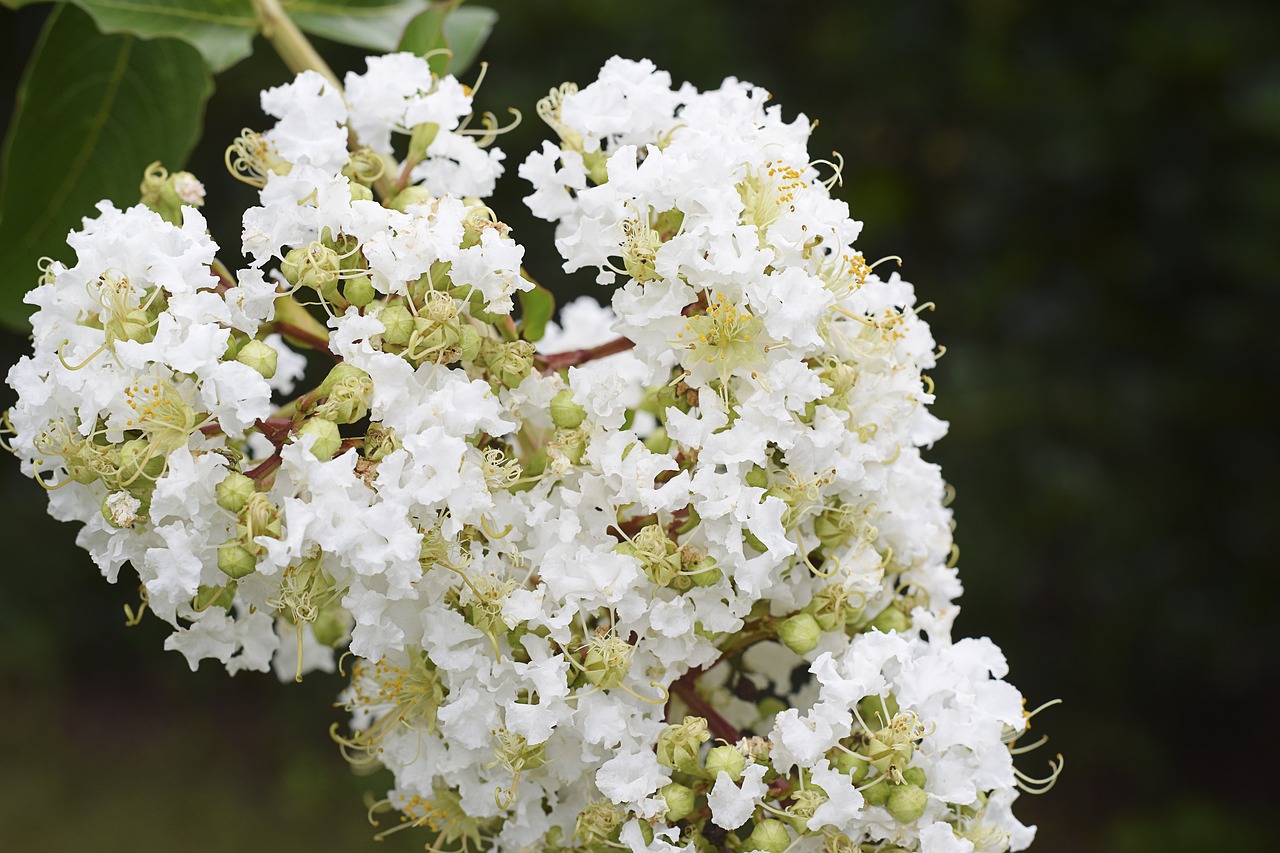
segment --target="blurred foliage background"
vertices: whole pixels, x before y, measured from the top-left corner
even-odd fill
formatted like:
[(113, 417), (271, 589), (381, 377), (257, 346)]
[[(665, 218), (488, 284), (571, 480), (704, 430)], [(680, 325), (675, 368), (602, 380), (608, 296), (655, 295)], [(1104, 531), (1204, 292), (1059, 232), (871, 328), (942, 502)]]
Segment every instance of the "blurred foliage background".
[[(1051, 795), (1019, 801), (1021, 819), (1041, 825), (1036, 851), (1259, 851), (1276, 848), (1262, 825), (1275, 798), (1277, 667), (1275, 655), (1277, 462), (1268, 394), (1276, 392), (1277, 352), (1268, 334), (1280, 268), (1280, 6), (1273, 4), (955, 0), (951, 2), (488, 0), (502, 17), (482, 56), (493, 62), (477, 104), (500, 113), (510, 104), (524, 111), (525, 123), (501, 140), (510, 167), (493, 205), (527, 247), (530, 271), (564, 298), (595, 286), (560, 274), (548, 227), (526, 213), (514, 165), (547, 134), (532, 111), (536, 99), (564, 79), (586, 84), (610, 54), (643, 57), (704, 88), (732, 74), (769, 88), (786, 111), (820, 119), (811, 150), (817, 158), (836, 148), (848, 159), (841, 195), (867, 224), (860, 246), (869, 258), (901, 254), (906, 275), (938, 310), (928, 318), (948, 352), (934, 375), (950, 435), (931, 452), (955, 487), (964, 599), (960, 635), (990, 634), (1007, 652), (1014, 681), (1034, 703), (1060, 696), (1066, 703), (1036, 720), (1068, 765)], [(137, 599), (129, 583), (107, 586), (65, 528), (44, 515), (44, 498), (6, 456), (2, 468), (5, 591), (0, 597), (0, 756), (0, 848), (49, 851), (374, 850), (360, 797), (385, 781), (351, 776), (327, 734), (340, 681), (320, 675), (283, 687), (267, 676), (189, 673), (182, 657), (159, 650), (166, 631), (153, 620), (127, 630), (120, 607)], [(289, 76), (261, 42), (255, 57), (218, 77), (205, 135), (188, 166), (209, 186), (208, 213), (221, 246), (238, 246), (238, 211), (251, 202), (251, 190), (226, 176), (221, 151), (243, 126), (264, 127), (255, 92)], [(0, 116), (8, 116), (21, 70), (47, 9), (0, 11)], [(357, 51), (321, 45), (339, 72), (362, 65)], [(2, 332), (3, 363), (13, 363), (26, 347), (18, 336)], [(4, 287), (34, 285), (35, 271), (6, 269)], [(401, 835), (377, 849), (417, 849)]]

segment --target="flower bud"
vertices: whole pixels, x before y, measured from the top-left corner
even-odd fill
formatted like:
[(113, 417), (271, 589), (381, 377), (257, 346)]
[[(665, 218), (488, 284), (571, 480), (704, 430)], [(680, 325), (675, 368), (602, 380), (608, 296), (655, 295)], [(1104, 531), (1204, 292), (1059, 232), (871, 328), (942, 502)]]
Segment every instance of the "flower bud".
[(659, 793), (663, 798), (667, 806), (666, 821), (671, 822), (682, 820), (694, 811), (696, 800), (696, 796), (693, 790), (681, 784), (673, 782), (666, 785), (660, 789)]
[(412, 185), (406, 187), (396, 195), (388, 206), (393, 209), (402, 212), (406, 212), (407, 208), (413, 205), (429, 203), (435, 199), (428, 189), (420, 185)]
[(233, 513), (239, 513), (256, 490), (254, 481), (249, 477), (237, 472), (229, 472), (215, 488), (216, 500), (219, 506)]
[(781, 642), (794, 652), (801, 655), (813, 650), (817, 645), (822, 632), (815, 618), (810, 613), (800, 612), (784, 620), (778, 628), (778, 637)]
[(404, 346), (408, 344), (410, 337), (414, 330), (414, 317), (403, 305), (386, 305), (378, 313), (377, 318), (384, 325), (385, 329), (381, 336), (384, 343), (396, 346)]
[(665, 454), (669, 452), (672, 446), (673, 442), (670, 438), (665, 427), (660, 425), (644, 438), (643, 443), (651, 452), (659, 454)]
[(343, 295), (349, 304), (362, 308), (374, 301), (378, 295), (368, 275), (362, 275), (346, 280), (343, 285)]
[(891, 693), (883, 697), (873, 694), (865, 697), (858, 701), (856, 708), (861, 720), (873, 728), (886, 726), (900, 711), (899, 703)]
[(659, 736), (656, 752), (659, 763), (669, 768), (697, 775), (705, 775), (698, 760), (701, 745), (710, 739), (706, 719), (701, 717), (685, 717), (682, 723), (668, 726)]
[(923, 815), (928, 802), (928, 796), (921, 788), (911, 784), (904, 784), (893, 788), (888, 797), (885, 805), (891, 816), (900, 823), (910, 823), (915, 821)]
[(413, 162), (419, 162), (426, 158), (428, 149), (439, 133), (440, 127), (436, 122), (423, 122), (413, 127), (411, 134), (408, 152), (408, 159)]
[(743, 844), (743, 851), (764, 851), (764, 853), (784, 853), (791, 844), (792, 840), (785, 824), (781, 821), (774, 819), (764, 819), (756, 822), (751, 833)]
[(358, 182), (353, 181), (348, 184), (349, 195), (353, 201), (372, 201), (374, 197), (372, 190), (368, 187)]
[(299, 429), (297, 433), (299, 439), (305, 436), (315, 436), (314, 442), (311, 446), (311, 451), (320, 461), (327, 461), (333, 458), (340, 449), (342, 440), (337, 424), (333, 421), (318, 417), (311, 417)]
[(629, 669), (634, 648), (616, 635), (609, 634), (604, 637), (592, 640), (583, 663), (585, 676), (589, 682), (602, 689), (610, 689), (620, 686)]
[(753, 465), (745, 477), (745, 481), (749, 486), (757, 488), (768, 488), (769, 484), (769, 477), (766, 469), (758, 465)]
[(892, 791), (892, 787), (886, 779), (882, 778), (860, 791), (868, 805), (875, 806), (885, 805)]
[(219, 546), (217, 552), (218, 567), (232, 579), (240, 579), (254, 572), (256, 565), (256, 561), (253, 555), (240, 544), (233, 540)]
[(466, 362), (474, 362), (480, 352), (482, 340), (476, 329), (469, 324), (462, 324), (459, 329), (459, 360)]
[(832, 749), (827, 755), (831, 767), (839, 772), (848, 776), (856, 784), (864, 779), (869, 771), (869, 764), (865, 759), (839, 749)]
[(924, 770), (919, 767), (909, 767), (901, 773), (905, 784), (915, 785), (920, 788), (924, 788), (927, 781), (927, 777)]
[(734, 746), (722, 745), (712, 748), (709, 752), (705, 764), (707, 772), (714, 778), (722, 771), (728, 774), (731, 780), (736, 783), (741, 777), (747, 760)]
[(275, 374), (277, 367), (278, 355), (275, 349), (263, 341), (254, 339), (249, 341), (242, 346), (236, 356), (235, 360), (252, 368), (266, 379), (271, 379)]
[(584, 408), (574, 401), (572, 391), (566, 388), (558, 392), (552, 399), (550, 405), (550, 413), (553, 421), (557, 427), (569, 429), (575, 428), (582, 424), (586, 416), (586, 412)]
[(910, 617), (897, 607), (890, 605), (871, 621), (870, 627), (885, 633), (895, 632), (902, 633), (909, 629), (911, 624)]
[(322, 609), (312, 624), (312, 631), (315, 638), (318, 643), (325, 646), (336, 646), (347, 634), (350, 627), (351, 617), (343, 608), (335, 605)]
[(216, 586), (200, 585), (191, 605), (196, 611), (201, 612), (216, 605), (230, 611), (238, 585), (235, 580), (228, 580), (224, 586)]

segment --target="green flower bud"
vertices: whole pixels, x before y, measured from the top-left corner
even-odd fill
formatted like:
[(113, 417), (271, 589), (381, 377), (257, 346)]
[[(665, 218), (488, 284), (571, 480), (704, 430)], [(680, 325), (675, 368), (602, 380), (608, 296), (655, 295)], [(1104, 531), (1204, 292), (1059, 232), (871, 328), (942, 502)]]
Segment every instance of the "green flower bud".
[(904, 632), (910, 628), (911, 622), (910, 617), (896, 606), (890, 605), (870, 622), (870, 627), (885, 633), (896, 631), (900, 633)]
[(608, 634), (603, 637), (591, 639), (583, 664), (585, 676), (589, 682), (602, 689), (610, 689), (618, 687), (623, 681), (629, 669), (634, 648), (615, 634)]
[(362, 308), (374, 301), (378, 295), (368, 275), (363, 275), (348, 279), (344, 282), (342, 292), (349, 304)]
[(666, 821), (673, 822), (681, 820), (693, 812), (696, 801), (696, 796), (693, 790), (681, 784), (673, 782), (666, 785), (658, 791), (667, 805)]
[(181, 171), (170, 175), (159, 160), (148, 166), (140, 186), (140, 202), (155, 211), (168, 222), (180, 226), (182, 222), (182, 205), (197, 207), (204, 205), (205, 188), (190, 172)]
[(238, 585), (235, 580), (228, 580), (224, 586), (216, 586), (200, 585), (191, 605), (196, 611), (201, 612), (214, 606), (218, 606), (230, 611)]
[(860, 757), (838, 749), (834, 749), (826, 754), (832, 768), (848, 776), (855, 784), (863, 780), (869, 772), (869, 765), (867, 761)]
[(685, 717), (680, 724), (670, 725), (660, 734), (656, 750), (657, 758), (660, 764), (672, 769), (701, 776), (705, 775), (698, 760), (701, 745), (710, 739), (706, 718), (700, 717)]
[(463, 324), (459, 330), (459, 360), (466, 362), (474, 362), (480, 353), (482, 339), (476, 329), (469, 324)]
[(765, 819), (756, 822), (751, 833), (745, 841), (742, 850), (747, 851), (764, 851), (764, 853), (784, 853), (791, 844), (792, 840), (785, 824), (781, 821), (774, 819)]
[(707, 757), (705, 766), (708, 773), (714, 778), (722, 771), (728, 774), (735, 783), (740, 779), (746, 763), (745, 757), (734, 746), (722, 745), (711, 749)]
[(256, 490), (254, 480), (238, 472), (229, 472), (215, 488), (216, 499), (219, 506), (233, 513), (239, 513)]
[(149, 491), (150, 485), (163, 472), (165, 465), (165, 457), (159, 448), (144, 438), (129, 439), (118, 447), (104, 453), (97, 453), (85, 460), (90, 465), (104, 474), (109, 473), (107, 467), (114, 464), (116, 476), (120, 484), (136, 491), (145, 486)]
[(414, 126), (411, 133), (408, 155), (409, 160), (416, 163), (422, 161), (427, 155), (427, 151), (431, 144), (439, 133), (440, 127), (437, 123), (425, 122)]
[(240, 579), (255, 571), (256, 561), (252, 554), (236, 541), (232, 540), (219, 546), (217, 552), (218, 567), (232, 579)]
[(924, 788), (927, 782), (927, 778), (924, 770), (919, 767), (909, 767), (901, 773), (905, 784), (915, 785), (917, 787)]
[(384, 325), (385, 329), (381, 336), (383, 343), (395, 346), (406, 346), (414, 330), (414, 317), (403, 305), (386, 305), (378, 313), (377, 318)]
[(910, 823), (915, 821), (923, 815), (928, 802), (928, 796), (921, 788), (911, 784), (904, 784), (893, 788), (888, 797), (885, 805), (891, 816), (901, 823)]
[(723, 577), (723, 573), (714, 558), (703, 552), (694, 553), (695, 550), (687, 547), (681, 550), (682, 559), (686, 561), (682, 571), (682, 576), (688, 579), (694, 587), (707, 587), (717, 584)]
[(856, 706), (858, 714), (867, 725), (873, 727), (884, 727), (899, 713), (900, 709), (898, 702), (891, 693), (883, 697), (876, 695), (869, 695), (860, 700)]
[(778, 637), (781, 642), (794, 652), (801, 655), (813, 650), (817, 645), (822, 632), (816, 619), (810, 613), (800, 612), (788, 618), (781, 623), (778, 629)]
[(338, 429), (338, 425), (333, 421), (318, 417), (314, 417), (307, 420), (299, 429), (297, 434), (299, 439), (305, 436), (315, 436), (315, 440), (311, 447), (311, 452), (322, 461), (327, 461), (333, 458), (340, 449), (342, 439)]
[(590, 178), (595, 184), (601, 185), (608, 181), (607, 169), (608, 156), (601, 148), (594, 151), (583, 153), (583, 160)]
[(278, 354), (274, 348), (262, 341), (254, 339), (249, 341), (242, 346), (236, 356), (235, 360), (252, 368), (266, 379), (271, 379), (275, 374), (277, 368)]
[(768, 472), (762, 467), (754, 464), (745, 477), (745, 482), (750, 486), (758, 488), (769, 488), (769, 479)]
[(317, 642), (322, 645), (332, 647), (337, 645), (348, 633), (350, 627), (351, 617), (341, 606), (334, 605), (322, 609), (312, 625), (312, 630)]
[(553, 421), (557, 427), (571, 429), (580, 426), (586, 417), (586, 412), (584, 408), (574, 401), (572, 391), (566, 388), (558, 392), (552, 399), (550, 405), (550, 413)]
[(358, 182), (351, 182), (348, 186), (350, 198), (354, 201), (372, 201), (374, 197), (372, 190), (368, 187)]
[(388, 206), (400, 212), (405, 212), (410, 205), (429, 203), (434, 200), (434, 196), (424, 187), (420, 185), (412, 185), (406, 187), (397, 194)]
[(887, 801), (894, 787), (885, 779), (882, 778), (860, 791), (868, 805), (877, 806), (884, 805)]

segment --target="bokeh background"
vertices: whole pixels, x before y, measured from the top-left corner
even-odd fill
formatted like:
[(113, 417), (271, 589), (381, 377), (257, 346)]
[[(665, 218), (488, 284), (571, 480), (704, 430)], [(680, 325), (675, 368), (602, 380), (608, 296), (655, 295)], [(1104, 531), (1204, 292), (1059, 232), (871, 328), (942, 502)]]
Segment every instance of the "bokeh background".
[[(928, 318), (948, 352), (934, 375), (950, 435), (931, 452), (955, 487), (964, 596), (959, 634), (993, 636), (1009, 657), (1012, 679), (1034, 703), (1060, 696), (1065, 703), (1036, 720), (1068, 767), (1051, 795), (1019, 801), (1021, 818), (1041, 825), (1037, 851), (1273, 851), (1277, 714), (1276, 613), (1277, 459), (1270, 396), (1276, 392), (1277, 349), (1270, 334), (1280, 261), (1280, 5), (1146, 0), (1123, 2), (955, 0), (951, 2), (488, 0), (502, 17), (482, 56), (494, 62), (479, 99), (485, 109), (521, 108), (527, 121), (501, 141), (511, 167), (493, 204), (526, 246), (533, 275), (566, 297), (595, 286), (559, 273), (548, 227), (527, 215), (514, 165), (547, 134), (532, 112), (536, 99), (564, 79), (588, 83), (608, 55), (643, 56), (704, 88), (731, 74), (767, 87), (787, 111), (819, 119), (813, 156), (837, 149), (847, 158), (842, 196), (866, 225), (860, 245), (867, 256), (902, 255), (905, 274), (939, 309)], [(375, 848), (360, 799), (386, 781), (352, 776), (327, 735), (339, 680), (315, 674), (299, 687), (250, 674), (231, 679), (209, 667), (192, 675), (181, 657), (159, 649), (166, 630), (154, 620), (126, 629), (121, 605), (137, 601), (132, 585), (107, 586), (73, 542), (74, 531), (45, 517), (43, 494), (1, 458), (3, 544), (0, 548), (0, 849), (20, 851), (413, 850), (422, 842), (400, 837)], [(189, 165), (210, 187), (209, 211), (219, 244), (234, 247), (251, 190), (225, 177), (221, 151), (242, 126), (264, 127), (255, 91), (289, 76), (262, 43), (256, 57), (218, 77), (205, 138)], [(7, 121), (20, 71), (46, 11), (0, 12), (0, 122)], [(3, 364), (13, 363), (26, 345), (16, 334), (0, 333)], [(358, 53), (322, 45), (339, 72), (362, 63)], [(4, 287), (27, 275), (29, 270), (3, 270)]]

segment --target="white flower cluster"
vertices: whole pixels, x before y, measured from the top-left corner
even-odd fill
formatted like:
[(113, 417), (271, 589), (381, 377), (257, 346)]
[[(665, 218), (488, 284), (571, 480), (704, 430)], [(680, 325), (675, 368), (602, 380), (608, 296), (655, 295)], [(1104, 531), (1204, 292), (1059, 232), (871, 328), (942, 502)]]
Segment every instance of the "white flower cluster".
[[(333, 732), (350, 761), (390, 767), (396, 784), (376, 810), (401, 813), (390, 831), (423, 827), (438, 849), (548, 850), (995, 851), (1025, 849), (1034, 834), (1010, 814), (1017, 787), (1035, 783), (1013, 768), (1011, 744), (1030, 719), (990, 641), (950, 641), (958, 585), (942, 476), (920, 454), (946, 427), (927, 412), (936, 349), (911, 287), (895, 273), (884, 280), (852, 245), (861, 227), (829, 193), (839, 167), (809, 158), (807, 119), (786, 122), (762, 90), (731, 79), (715, 92), (677, 89), (649, 63), (612, 59), (591, 86), (554, 89), (537, 111), (559, 135), (521, 165), (535, 214), (554, 221), (566, 270), (593, 267), (614, 290), (611, 311), (587, 299), (568, 305), (535, 348), (540, 329), (509, 317), (517, 292), (539, 299), (508, 229), (482, 201), (502, 169), (490, 127), (470, 130), (471, 92), (410, 54), (374, 58), (340, 90), (312, 72), (262, 95), (274, 129), (244, 133), (227, 154), (232, 171), (260, 189), (260, 205), (244, 213), (243, 248), (253, 263), (233, 279), (218, 262), (198, 211), (166, 200), (198, 201), (190, 176), (148, 172), (143, 205), (121, 212), (107, 205), (71, 239), (78, 263), (51, 266), (33, 294), (36, 352), (12, 369), (14, 450), (51, 493), (51, 513), (83, 524), (79, 539), (111, 581), (126, 560), (138, 571), (149, 608), (176, 628), (166, 647), (237, 670), (273, 668), (284, 679), (335, 666), (335, 647), (353, 655), (349, 732)], [(336, 361), (316, 387), (286, 401), (305, 366), (284, 339)]]

